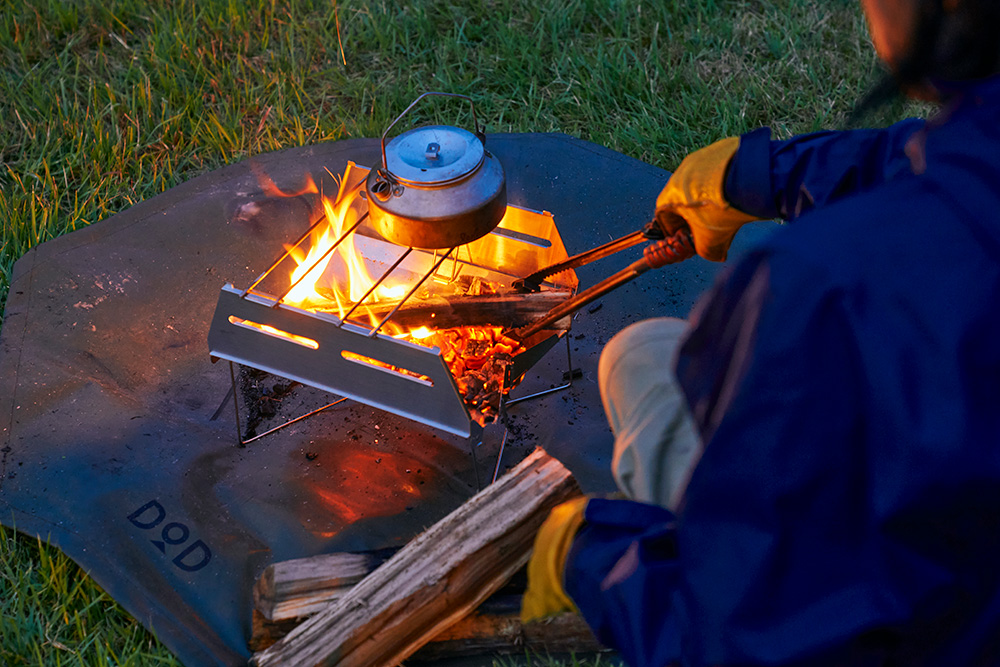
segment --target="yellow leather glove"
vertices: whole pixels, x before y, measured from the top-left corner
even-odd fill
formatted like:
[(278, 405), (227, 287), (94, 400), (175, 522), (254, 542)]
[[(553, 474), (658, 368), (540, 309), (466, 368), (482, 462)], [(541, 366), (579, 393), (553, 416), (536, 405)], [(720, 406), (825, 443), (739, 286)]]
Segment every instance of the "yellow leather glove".
[(576, 607), (563, 588), (563, 577), (566, 560), (574, 537), (582, 523), (588, 498), (582, 496), (556, 506), (542, 525), (536, 537), (532, 555), (528, 564), (528, 586), (522, 600), (521, 621), (525, 623), (565, 611), (578, 612)]
[(690, 228), (697, 254), (712, 261), (724, 261), (735, 234), (742, 225), (757, 218), (742, 212), (731, 206), (724, 196), (724, 185), (728, 166), (739, 146), (739, 137), (730, 137), (711, 144), (688, 155), (673, 174), (657, 198), (655, 219), (667, 235), (671, 235), (686, 226)]

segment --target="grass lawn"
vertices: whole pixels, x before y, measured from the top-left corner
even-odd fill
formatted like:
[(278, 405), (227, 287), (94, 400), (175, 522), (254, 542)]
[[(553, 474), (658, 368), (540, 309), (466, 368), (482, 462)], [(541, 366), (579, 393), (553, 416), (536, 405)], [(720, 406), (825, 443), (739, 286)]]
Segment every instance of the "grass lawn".
[[(105, 218), (202, 173), (265, 151), (348, 138), (376, 136), (419, 93), (431, 89), (472, 95), (489, 132), (565, 132), (666, 168), (674, 168), (686, 153), (711, 141), (767, 124), (780, 136), (842, 125), (852, 105), (876, 76), (877, 68), (856, 0), (490, 0), (398, 2), (349, 0), (28, 0), (4, 3), (0, 24), (0, 306), (5, 301), (14, 262), (34, 245)], [(8, 529), (0, 529), (0, 662), (4, 664), (177, 664), (172, 655), (60, 552)], [(468, 125), (462, 107), (441, 102), (420, 107), (416, 121)], [(870, 122), (889, 122), (907, 111), (899, 105)]]

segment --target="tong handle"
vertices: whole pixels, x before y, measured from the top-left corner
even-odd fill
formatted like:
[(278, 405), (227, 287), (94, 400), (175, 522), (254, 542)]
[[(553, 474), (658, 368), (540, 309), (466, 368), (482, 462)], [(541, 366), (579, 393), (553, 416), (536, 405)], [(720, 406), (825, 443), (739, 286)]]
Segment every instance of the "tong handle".
[(526, 277), (515, 281), (512, 285), (517, 291), (526, 293), (538, 291), (542, 282), (547, 278), (567, 270), (579, 268), (598, 260), (639, 244), (646, 240), (655, 240), (663, 238), (663, 234), (655, 223), (649, 223), (642, 229), (583, 252), (538, 270)]
[(674, 235), (649, 246), (644, 251), (643, 258), (556, 306), (538, 320), (528, 325), (505, 334), (518, 340), (524, 340), (552, 325), (557, 321), (630, 281), (649, 270), (686, 260), (694, 255), (694, 245), (689, 230), (685, 228)]

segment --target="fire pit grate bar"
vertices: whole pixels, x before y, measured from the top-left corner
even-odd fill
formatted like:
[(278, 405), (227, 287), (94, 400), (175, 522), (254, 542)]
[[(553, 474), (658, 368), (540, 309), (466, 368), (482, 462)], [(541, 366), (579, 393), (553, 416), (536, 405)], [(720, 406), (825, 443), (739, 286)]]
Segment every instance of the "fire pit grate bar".
[(364, 212), (356, 222), (339, 237), (335, 243), (330, 246), (316, 261), (275, 300), (274, 308), (281, 304), (291, 291), (301, 283), (315, 268), (335, 251), (341, 243), (351, 235), (361, 224), (368, 217), (368, 213)]
[(347, 321), (354, 312), (384, 281), (406, 258), (413, 251), (412, 247), (406, 249), (402, 255), (378, 278), (358, 301), (351, 306), (351, 307), (341, 319), (339, 326), (343, 326), (343, 323)]
[(325, 213), (317, 219), (297, 240), (294, 244), (290, 245), (283, 254), (278, 257), (261, 275), (241, 293), (241, 297), (244, 297), (257, 286), (290, 255), (292, 251), (296, 248), (321, 224), (327, 220)]
[[(328, 219), (325, 212), (306, 230), (302, 234), (294, 243), (286, 248), (285, 252), (278, 257), (255, 281), (240, 294), (241, 298), (247, 296), (248, 293), (257, 286), (275, 269), (289, 256), (294, 249), (301, 245), (304, 240), (309, 237), (318, 226)], [(343, 195), (347, 197), (353, 196), (360, 188), (364, 181), (353, 187), (350, 192)]]
[(395, 314), (399, 309), (424, 283), (429, 277), (435, 274), (442, 264), (451, 254), (454, 248), (450, 248), (436, 261), (431, 269), (414, 285), (400, 301), (367, 335), (372, 338)]

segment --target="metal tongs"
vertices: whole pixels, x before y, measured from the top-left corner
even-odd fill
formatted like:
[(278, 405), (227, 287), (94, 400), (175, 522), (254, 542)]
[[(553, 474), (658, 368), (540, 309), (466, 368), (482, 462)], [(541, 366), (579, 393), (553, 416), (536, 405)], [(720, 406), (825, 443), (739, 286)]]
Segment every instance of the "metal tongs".
[(694, 255), (694, 244), (689, 229), (684, 228), (667, 238), (657, 223), (649, 222), (642, 229), (539, 270), (524, 278), (513, 283), (513, 288), (525, 293), (538, 291), (543, 280), (562, 271), (579, 268), (592, 262), (649, 240), (657, 241), (644, 249), (643, 258), (556, 306), (539, 319), (529, 325), (505, 332), (506, 336), (519, 340), (524, 340), (550, 326), (557, 321), (652, 269), (683, 261)]

